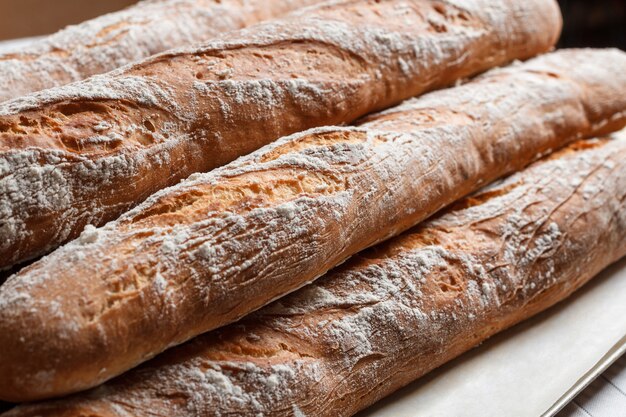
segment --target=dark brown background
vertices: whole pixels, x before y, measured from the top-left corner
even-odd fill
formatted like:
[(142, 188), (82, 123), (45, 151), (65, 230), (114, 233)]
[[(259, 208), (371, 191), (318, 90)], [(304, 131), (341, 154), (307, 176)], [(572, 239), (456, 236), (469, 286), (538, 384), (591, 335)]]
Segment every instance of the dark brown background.
[(599, 47), (614, 46), (626, 50), (626, 0), (560, 0), (565, 22), (564, 29), (559, 46), (564, 47), (584, 46), (591, 47)]
[(51, 33), (69, 24), (80, 22), (111, 11), (118, 10), (136, 2), (136, 0), (0, 0), (0, 39), (7, 39), (25, 37)]

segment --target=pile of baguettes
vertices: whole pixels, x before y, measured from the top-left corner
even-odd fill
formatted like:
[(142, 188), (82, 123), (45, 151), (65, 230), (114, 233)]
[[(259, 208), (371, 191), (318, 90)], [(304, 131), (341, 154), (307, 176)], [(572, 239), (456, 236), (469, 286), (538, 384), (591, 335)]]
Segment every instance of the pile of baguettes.
[(612, 134), (626, 126), (626, 53), (616, 50), (553, 50), (561, 29), (561, 17), (555, 0), (245, 0), (149, 0), (129, 9), (67, 29), (18, 52), (0, 56), (0, 267), (14, 272), (0, 288), (0, 401), (27, 402), (2, 415), (14, 417), (235, 416), (349, 416), (502, 330), (562, 300), (626, 252), (626, 132)]

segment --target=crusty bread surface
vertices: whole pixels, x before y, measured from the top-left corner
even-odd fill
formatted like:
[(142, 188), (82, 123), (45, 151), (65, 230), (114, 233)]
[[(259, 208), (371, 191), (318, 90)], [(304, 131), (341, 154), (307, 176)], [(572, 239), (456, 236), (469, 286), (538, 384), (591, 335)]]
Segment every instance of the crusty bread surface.
[(59, 32), (36, 41), (15, 51), (0, 54), (0, 101), (8, 100), (33, 92), (82, 80), (96, 74), (100, 74), (166, 50), (208, 40), (225, 32), (245, 27), (260, 21), (276, 17), (301, 7), (320, 2), (322, 0), (145, 0), (129, 8), (68, 27)]
[(560, 32), (560, 15), (555, 0), (531, 0), (520, 3), (516, 0), (342, 0), (297, 12), (282, 20), (262, 23), (196, 47), (167, 52), (123, 69), (0, 104), (0, 235), (0, 269), (39, 256), (78, 236), (87, 225), (101, 226), (139, 203), (158, 190), (180, 181), (195, 172), (205, 172), (250, 152), (282, 136), (317, 126), (342, 124), (415, 95), (518, 58), (523, 59), (551, 49)]
[(358, 251), (404, 231), (464, 195), (505, 174), (518, 170), (539, 157), (580, 137), (624, 126), (626, 119), (626, 54), (616, 50), (564, 50), (507, 68), (494, 70), (464, 85), (434, 92), (369, 118), (358, 127), (324, 127), (286, 137), (228, 165), (205, 174), (197, 174), (178, 185), (155, 194), (143, 204), (102, 228), (87, 228), (79, 238), (12, 276), (0, 289), (0, 399), (33, 400), (90, 388), (139, 364), (167, 348), (235, 320), (317, 278)]
[(6, 417), (134, 417), (283, 416), (332, 417), (350, 416), (498, 332), (562, 300), (610, 264), (626, 254), (626, 131), (611, 138), (582, 140), (540, 162), (461, 201), (441, 215), (389, 241), (365, 251), (316, 282), (280, 300), (236, 324), (199, 337), (94, 390), (65, 399), (14, 409)]

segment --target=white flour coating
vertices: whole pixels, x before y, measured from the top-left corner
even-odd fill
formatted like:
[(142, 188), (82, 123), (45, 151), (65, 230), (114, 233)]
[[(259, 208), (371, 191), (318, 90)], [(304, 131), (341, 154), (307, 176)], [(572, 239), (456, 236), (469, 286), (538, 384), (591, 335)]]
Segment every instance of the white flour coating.
[(264, 19), (274, 17), (294, 9), (318, 2), (314, 0), (296, 0), (282, 1), (275, 5), (269, 5), (264, 0), (226, 0), (217, 2), (213, 0), (148, 0), (130, 8), (103, 16), (68, 28), (24, 48), (17, 53), (0, 55), (0, 82), (4, 86), (0, 94), (0, 102), (32, 92), (81, 80), (93, 75), (106, 72), (165, 50), (207, 40), (234, 29), (238, 29)]
[[(98, 199), (90, 200), (84, 196), (98, 193), (99, 188), (109, 183), (138, 174), (140, 165), (149, 163), (159, 165), (165, 162), (160, 155), (164, 149), (175, 147), (180, 140), (172, 140), (159, 146), (136, 153), (133, 158), (123, 154), (93, 160), (87, 157), (71, 155), (61, 151), (30, 149), (4, 152), (0, 169), (0, 234), (5, 238), (0, 241), (0, 251), (5, 251), (18, 240), (37, 232), (26, 226), (26, 221), (30, 216), (53, 212), (61, 214), (56, 218), (54, 226), (55, 234), (43, 251), (51, 250), (60, 242), (78, 234), (82, 229), (76, 229), (75, 223), (99, 224), (109, 216), (107, 212), (111, 207), (103, 206)], [(20, 255), (16, 252), (13, 256), (18, 261)], [(128, 207), (128, 204), (122, 204), (121, 208)]]
[[(484, 87), (474, 88), (470, 87), (459, 91), (453, 90), (449, 90), (431, 94), (419, 100), (411, 101), (404, 105), (399, 107), (395, 112), (405, 111), (431, 107), (436, 108), (441, 108), (447, 105), (466, 106), (469, 101), (473, 100), (477, 93), (477, 90), (481, 90), (481, 94), (485, 96), (493, 97), (494, 91), (501, 88), (496, 85), (488, 91), (484, 91)], [(546, 85), (537, 90), (539, 95), (528, 98), (530, 100), (539, 100), (545, 102), (551, 99), (556, 102), (563, 100), (566, 94), (571, 94), (571, 92), (558, 90), (563, 89), (570, 89), (575, 86), (548, 80), (542, 80)], [(514, 94), (514, 91), (504, 90), (497, 95), (515, 103), (522, 102), (523, 98), (519, 97), (519, 93)], [(27, 190), (23, 183), (21, 186), (15, 181), (11, 181), (11, 174), (3, 180), (3, 184), (8, 182), (7, 188), (17, 190)], [(304, 155), (297, 160), (292, 157), (287, 163), (306, 168), (308, 159)], [(64, 195), (64, 193), (58, 191), (63, 188), (61, 183), (59, 186), (47, 187), (41, 187), (51, 191), (50, 195), (55, 197)], [(245, 172), (247, 164), (243, 163), (243, 168), (240, 168), (233, 172), (233, 168), (226, 169), (226, 175), (231, 175)], [(203, 181), (204, 176), (200, 175), (188, 185), (191, 187), (198, 183)], [(494, 109), (504, 114), (511, 110), (500, 103), (500, 108)], [(533, 74), (525, 74), (517, 72), (516, 77), (526, 77), (532, 80)], [(7, 222), (9, 226), (15, 228), (19, 227), (20, 222)], [(36, 196), (39, 194), (29, 191), (25, 194), (28, 196)], [(313, 159), (313, 168), (321, 161)], [(53, 201), (51, 205), (58, 206), (61, 201)], [(19, 219), (19, 216), (14, 216), (6, 215), (7, 218)], [(256, 169), (254, 165), (248, 165), (248, 168), (252, 170)], [(554, 90), (547, 87), (550, 83), (554, 85)], [(19, 171), (14, 169), (15, 174), (12, 176), (15, 177)], [(111, 170), (98, 170), (101, 172), (108, 172)], [(26, 178), (32, 178), (32, 175), (25, 175)], [(7, 167), (6, 172), (10, 172), (10, 167)], [(336, 157), (335, 153), (330, 153), (331, 156)], [(287, 139), (282, 142), (286, 142), (293, 139)], [(413, 103), (417, 103), (417, 107), (413, 106)], [(598, 74), (603, 77), (607, 74)], [(576, 59), (576, 54), (569, 54), (574, 56)], [(594, 67), (593, 71), (598, 71)], [(58, 180), (63, 181), (62, 177)], [(478, 106), (472, 109), (478, 109)], [(465, 90), (466, 94), (462, 94)], [(526, 90), (526, 94), (530, 93)]]
[(97, 241), (98, 237), (98, 231), (94, 226), (90, 225), (87, 225), (84, 230), (78, 239), (79, 242), (83, 244), (87, 244), (94, 243)]
[(47, 105), (58, 103), (65, 101), (80, 100), (90, 101), (105, 100), (118, 100), (135, 102), (143, 106), (168, 107), (173, 111), (177, 110), (175, 98), (170, 88), (159, 81), (150, 77), (126, 76), (112, 77), (106, 74), (104, 75), (96, 75), (88, 80), (71, 84), (65, 86), (52, 88), (21, 97), (11, 101), (0, 103), (0, 116), (7, 116), (14, 115), (31, 110), (39, 109)]
[[(576, 83), (581, 90), (579, 94), (584, 94), (583, 90), (589, 86), (604, 84), (602, 92), (598, 91), (598, 97), (609, 100), (615, 91), (622, 91), (624, 87), (624, 80), (620, 77), (612, 76), (612, 70), (598, 64), (594, 61), (600, 52), (608, 62), (624, 62), (624, 53), (617, 49), (596, 50), (592, 49), (565, 49), (536, 58), (523, 63), (518, 63), (505, 67), (493, 69), (475, 78), (473, 82), (483, 82), (484, 95), (495, 94), (500, 82), (499, 77), (515, 76), (531, 79), (535, 75), (544, 74), (560, 80), (564, 90), (574, 89)], [(399, 105), (379, 113), (381, 115), (391, 115), (398, 113), (413, 111), (417, 109), (441, 108), (450, 101), (452, 97), (457, 95), (457, 91), (468, 91), (463, 89), (448, 89), (427, 94), (418, 98), (410, 99)], [(465, 105), (473, 99), (469, 95), (462, 94), (454, 105), (454, 109), (464, 109), (469, 116), (474, 117), (481, 110)], [(484, 103), (493, 111), (500, 111), (503, 102), (514, 102), (518, 100), (517, 94), (510, 93), (506, 95), (498, 95), (497, 99), (489, 103)], [(593, 124), (592, 129), (602, 129), (608, 122), (622, 119), (626, 109), (612, 115), (596, 120), (590, 120)], [(566, 114), (569, 109), (553, 109)], [(567, 61), (569, 66), (563, 64)], [(590, 111), (590, 116), (595, 115)], [(527, 123), (533, 123), (532, 119)], [(570, 84), (563, 81), (570, 81)]]
[[(257, 313), (249, 320), (313, 345), (330, 345), (336, 352), (328, 358), (319, 356), (315, 362), (320, 368), (329, 370), (325, 378), (369, 381), (378, 381), (394, 368), (372, 365), (365, 371), (360, 367), (355, 378), (355, 367), (369, 356), (383, 354), (388, 358), (420, 355), (419, 347), (429, 345), (423, 340), (432, 341), (444, 349), (466, 319), (473, 320), (497, 313), (503, 299), (507, 299), (517, 286), (522, 285), (526, 293), (523, 300), (530, 300), (544, 290), (566, 280), (568, 275), (552, 276), (554, 262), (573, 270), (568, 260), (571, 253), (587, 253), (594, 244), (596, 237), (586, 239), (587, 248), (581, 248), (576, 238), (569, 236), (567, 213), (572, 209), (581, 214), (592, 211), (598, 231), (593, 236), (606, 236), (613, 247), (626, 237), (626, 215), (618, 216), (613, 225), (611, 220), (625, 209), (626, 163), (626, 133), (601, 149), (588, 151), (539, 164), (500, 183), (495, 189), (505, 190), (503, 194), (473, 207), (448, 213), (425, 225), (394, 240), (391, 244), (404, 248), (398, 253), (375, 252), (378, 259), (370, 264), (358, 260), (348, 266), (348, 270), (333, 273)], [(437, 297), (431, 283), (445, 275), (446, 268), (458, 269), (465, 275), (454, 292), (455, 302), (433, 305), (424, 293)], [(307, 404), (312, 416), (322, 414), (330, 392), (336, 387), (332, 384), (317, 394), (318, 401), (312, 406), (308, 404), (317, 377), (306, 375), (302, 389), (283, 401)], [(505, 247), (495, 258), (479, 244), (473, 247), (468, 242), (480, 234), (476, 233), (458, 243), (453, 240), (465, 234), (467, 225), (492, 222), (495, 226), (490, 236), (489, 248)], [(589, 185), (599, 189), (594, 202), (571, 202), (572, 194), (580, 193), (580, 176)], [(430, 230), (451, 237), (445, 244), (453, 247), (410, 243), (417, 237), (430, 234)], [(508, 265), (507, 274), (493, 275), (486, 272), (494, 262)], [(281, 402), (267, 402), (263, 410), (269, 414), (275, 413)], [(620, 167), (608, 168), (602, 164), (611, 157)], [(167, 383), (167, 379), (149, 378), (156, 386)], [(263, 328), (252, 325), (251, 330), (263, 336)], [(306, 324), (297, 325), (296, 316), (306, 317)], [(563, 176), (570, 179), (565, 185), (558, 180)], [(515, 237), (502, 231), (516, 229)], [(604, 265), (615, 259), (605, 255)], [(544, 275), (534, 271), (533, 267), (547, 271)], [(245, 323), (240, 335), (249, 330)], [(527, 224), (536, 224), (536, 228), (527, 228)], [(394, 333), (402, 335), (401, 342)]]
[[(626, 254), (622, 243), (626, 236), (626, 130), (592, 149), (562, 154), (556, 159), (544, 160), (483, 190), (453, 209), (378, 247), (367, 251), (312, 284), (280, 300), (228, 328), (203, 336), (120, 378), (68, 403), (91, 407), (118, 404), (120, 417), (129, 412), (143, 417), (156, 408), (172, 417), (213, 415), (332, 416), (352, 415), (364, 403), (373, 402), (387, 394), (385, 381), (402, 371), (416, 378), (449, 359), (450, 349), (459, 339), (476, 341), (471, 336), (489, 324), (505, 321), (553, 287), (579, 286), (601, 268)], [(592, 200), (583, 198), (583, 185), (597, 190)], [(575, 232), (583, 220), (587, 216), (594, 226), (587, 226), (584, 233)], [(602, 251), (593, 250), (599, 238), (605, 243)], [(578, 273), (581, 264), (587, 275)]]
[[(408, 100), (400, 105), (374, 115), (358, 128), (348, 127), (326, 127), (314, 129), (283, 138), (251, 155), (241, 158), (236, 162), (206, 174), (197, 173), (176, 187), (157, 193), (147, 201), (148, 205), (176, 189), (191, 189), (204, 183), (217, 183), (219, 177), (230, 177), (272, 168), (272, 164), (260, 166), (256, 161), (264, 159), (260, 155), (269, 154), (285, 145), (302, 141), (306, 138), (337, 132), (363, 132), (372, 142), (381, 141), (380, 131), (389, 136), (389, 142), (431, 141), (436, 143), (441, 141), (440, 135), (447, 136), (469, 121), (479, 121), (487, 128), (499, 128), (498, 123), (520, 110), (532, 113), (535, 107), (525, 105), (532, 102), (545, 111), (543, 123), (550, 125), (561, 121), (566, 113), (580, 129), (589, 121), (598, 123), (592, 129), (600, 128), (606, 120), (594, 120), (585, 112), (586, 88), (591, 85), (602, 85), (601, 95), (623, 89), (626, 79), (615, 76), (610, 68), (596, 63), (600, 60), (625, 61), (624, 53), (614, 50), (564, 50), (537, 58), (516, 66), (514, 70), (495, 69), (478, 78), (476, 82), (430, 93), (418, 98)], [(358, 160), (356, 151), (364, 149), (358, 140), (356, 144), (346, 144), (350, 152), (338, 152), (338, 147), (312, 147), (300, 153), (287, 153), (280, 156), (280, 164), (314, 170), (323, 170), (332, 167), (325, 162), (329, 157), (334, 163), (349, 162), (345, 158), (357, 158), (351, 163), (355, 165)], [(533, 69), (548, 61), (549, 72), (561, 74), (560, 78), (547, 77)], [(532, 129), (537, 127), (536, 118), (523, 118), (518, 116), (520, 121), (514, 125)], [(398, 132), (398, 123), (404, 120), (422, 122), (409, 127), (401, 127), (410, 131), (404, 136)], [(590, 63), (577, 72), (577, 77), (562, 75), (569, 71), (570, 66), (582, 62)], [(520, 133), (510, 129), (505, 132), (505, 138), (510, 140)], [(346, 167), (339, 166), (334, 169), (348, 172), (352, 169), (349, 163)], [(423, 146), (425, 152), (432, 153), (437, 147)], [(449, 127), (439, 122), (445, 114)], [(464, 141), (460, 138), (453, 143)]]
[[(175, 50), (82, 82), (59, 87), (0, 104), (0, 139), (5, 135), (11, 145), (0, 144), (0, 170), (13, 173), (0, 178), (0, 228), (6, 238), (0, 245), (5, 266), (42, 254), (76, 236), (86, 224), (102, 225), (144, 199), (148, 195), (197, 171), (214, 167), (212, 152), (243, 147), (241, 154), (285, 134), (330, 122), (346, 123), (381, 106), (381, 101), (397, 101), (449, 82), (451, 67), (456, 76), (468, 76), (491, 65), (504, 63), (523, 54), (547, 50), (554, 40), (550, 30), (530, 33), (528, 22), (554, 17), (554, 3), (535, 0), (520, 5), (512, 0), (496, 5), (486, 0), (472, 0), (456, 6), (450, 1), (444, 13), (428, 0), (392, 0), (381, 3), (345, 0), (310, 9), (285, 20), (272, 21), (226, 35), (202, 45)], [(122, 19), (133, 10), (89, 23), (107, 28), (107, 37), (118, 29), (109, 19)], [(317, 54), (288, 56), (290, 44), (316, 48)], [(225, 0), (215, 7), (229, 9), (219, 16), (227, 26), (236, 6)], [(33, 166), (41, 171), (41, 181), (29, 183), (21, 178)], [(62, 125), (60, 134), (32, 124), (45, 125), (49, 115)], [(269, 13), (267, 2), (246, 1), (244, 7)], [(252, 68), (264, 70), (258, 75), (238, 66), (238, 60), (253, 60)], [(186, 13), (205, 15), (186, 1), (175, 2)], [(61, 115), (64, 106), (76, 103), (82, 113)], [(248, 126), (245, 141), (229, 126)], [(86, 104), (104, 105), (103, 115), (91, 113)], [(52, 189), (67, 199), (51, 205)], [(193, 21), (185, 25), (184, 33), (196, 31)], [(149, 189), (139, 192), (132, 185), (142, 182)], [(173, 75), (164, 71), (164, 62), (173, 65)], [(150, 76), (153, 69), (161, 70), (166, 77)], [(289, 9), (302, 2), (294, 1), (278, 8)], [(46, 222), (46, 229), (36, 230), (32, 224)], [(145, 5), (162, 11), (159, 1)], [(116, 110), (114, 105), (126, 105), (128, 111)], [(160, 26), (151, 19), (147, 26)], [(502, 54), (486, 53), (495, 48)], [(273, 58), (263, 61), (258, 54)], [(68, 32), (88, 29), (80, 26)]]
[[(132, 354), (115, 339), (120, 330), (111, 321), (99, 322), (103, 314), (123, 314), (127, 322), (142, 323), (154, 333), (127, 333), (126, 343), (145, 348), (134, 340), (150, 340), (154, 344), (134, 353), (131, 366), (201, 332), (217, 327), (312, 281), (357, 251), (397, 234), (484, 183), (517, 169), (510, 161), (523, 166), (548, 149), (559, 147), (571, 141), (570, 132), (585, 132), (598, 116), (586, 113), (588, 108), (604, 115), (602, 105), (614, 105), (613, 101), (594, 102), (594, 94), (605, 95), (603, 76), (612, 73), (603, 58), (614, 53), (586, 53), (599, 67), (574, 79), (555, 78), (541, 73), (526, 73), (524, 65), (508, 76), (485, 77), (452, 90), (443, 90), (411, 102), (406, 111), (379, 115), (358, 127), (324, 127), (289, 136), (210, 173), (198, 174), (174, 187), (160, 191), (116, 221), (96, 230), (98, 236), (74, 241), (10, 278), (0, 289), (0, 338), (12, 336), (26, 316), (37, 323), (52, 326), (45, 331), (75, 340), (90, 340), (89, 345), (72, 344), (72, 356), (90, 349), (94, 340), (112, 356)], [(498, 298), (499, 287), (479, 279), (485, 272), (470, 258), (459, 257), (446, 249), (426, 251), (404, 262), (417, 276), (451, 261), (476, 275), (472, 293), (484, 293), (485, 303)], [(540, 258), (562, 234), (561, 230), (548, 228), (539, 248), (528, 246), (529, 261)], [(367, 328), (350, 339), (358, 352), (375, 354), (365, 341), (371, 336)], [(24, 348), (33, 354), (45, 344), (37, 341), (38, 330), (27, 328)], [(553, 70), (561, 74), (569, 69), (571, 52), (562, 52)], [(343, 334), (352, 325), (349, 321), (328, 325), (329, 332)], [(51, 288), (59, 293), (60, 308), (54, 308), (46, 301)], [(140, 311), (131, 307), (137, 301), (160, 307)], [(42, 319), (60, 311), (66, 318), (52, 323)], [(380, 316), (364, 310), (363, 317), (353, 317), (356, 323)], [(414, 316), (430, 320), (440, 316), (425, 312)], [(197, 305), (202, 317), (184, 313)], [(89, 305), (80, 303), (89, 294)], [(96, 332), (92, 323), (101, 323)], [(381, 310), (381, 317), (392, 313)], [(443, 286), (456, 287), (452, 281)], [(421, 291), (417, 284), (411, 291)]]

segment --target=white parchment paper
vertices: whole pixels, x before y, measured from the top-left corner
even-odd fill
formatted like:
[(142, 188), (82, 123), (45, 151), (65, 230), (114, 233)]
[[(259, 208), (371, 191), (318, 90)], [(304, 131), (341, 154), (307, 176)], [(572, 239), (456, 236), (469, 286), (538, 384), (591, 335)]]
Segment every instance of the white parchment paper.
[(417, 382), (401, 390), (362, 413), (358, 417), (448, 417), (471, 416), (490, 417), (541, 416), (602, 361), (605, 356), (619, 347), (626, 335), (626, 259), (605, 271), (567, 300), (539, 315), (492, 338), (479, 347), (465, 354)]

